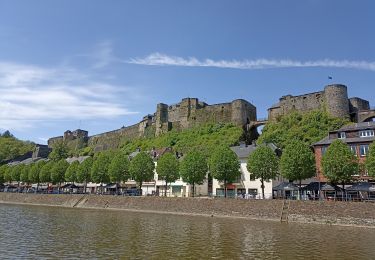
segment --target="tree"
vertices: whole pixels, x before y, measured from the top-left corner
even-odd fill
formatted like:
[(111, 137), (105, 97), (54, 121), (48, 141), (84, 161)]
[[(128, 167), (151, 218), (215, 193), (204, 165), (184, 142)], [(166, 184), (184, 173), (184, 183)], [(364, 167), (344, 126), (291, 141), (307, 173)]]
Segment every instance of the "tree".
[(24, 165), (24, 166), (21, 171), (20, 180), (25, 183), (29, 184), (30, 183), (29, 178), (29, 174), (31, 166), (32, 165)]
[(59, 160), (64, 159), (68, 158), (69, 154), (69, 149), (65, 141), (58, 141), (53, 145), (52, 150), (53, 151), (49, 154), (49, 158), (54, 161), (61, 161)]
[(203, 154), (197, 151), (193, 151), (189, 153), (183, 158), (183, 159), (180, 165), (180, 173), (182, 178), (184, 182), (186, 182), (191, 185), (193, 190), (192, 193), (193, 198), (195, 194), (195, 185), (198, 184), (202, 184), (206, 177), (208, 170), (207, 160)]
[[(109, 178), (108, 170), (110, 162), (111, 162), (111, 157), (109, 153), (107, 152), (100, 152), (102, 153), (98, 154), (93, 163), (91, 170), (91, 178), (93, 182), (98, 183), (108, 183), (110, 179)], [(101, 192), (103, 192), (103, 189), (101, 189)]]
[(154, 173), (155, 165), (152, 159), (148, 154), (144, 152), (140, 152), (131, 160), (129, 170), (132, 177), (139, 185), (139, 189), (141, 190), (141, 195), (142, 193), (142, 186), (143, 182), (152, 180), (154, 176)]
[(86, 159), (79, 165), (77, 173), (77, 181), (80, 182), (84, 182), (84, 190), (86, 193), (87, 182), (89, 182), (91, 178), (91, 170), (93, 162), (93, 158), (91, 157), (90, 157)]
[(55, 163), (51, 170), (51, 179), (53, 183), (59, 183), (59, 192), (61, 187), (61, 182), (65, 181), (64, 180), (64, 176), (66, 171), (69, 166), (69, 163), (64, 159), (62, 159)]
[(280, 161), (280, 167), (281, 175), (286, 178), (293, 181), (298, 179), (300, 188), (301, 188), (301, 183), (303, 179), (311, 178), (315, 175), (316, 171), (315, 162), (315, 158), (313, 153), (308, 145), (303, 142), (299, 140), (293, 140), (287, 145), (283, 151)]
[(173, 153), (166, 153), (160, 157), (157, 163), (156, 171), (158, 175), (159, 178), (165, 181), (165, 194), (163, 195), (167, 196), (167, 192), (168, 184), (169, 183), (176, 181), (180, 176), (179, 171), (179, 162), (176, 157)]
[(51, 182), (51, 179), (52, 169), (55, 163), (54, 161), (49, 161), (41, 168), (39, 176), (40, 180), (40, 182), (47, 183)]
[(5, 170), (4, 175), (4, 180), (10, 184), (12, 181), (12, 167), (8, 166)]
[(375, 143), (372, 143), (369, 148), (369, 152), (366, 159), (365, 163), (365, 167), (367, 171), (369, 176), (375, 177)]
[(322, 166), (323, 174), (330, 182), (335, 184), (340, 183), (342, 184), (344, 189), (344, 184), (351, 181), (353, 175), (358, 174), (359, 166), (358, 161), (354, 154), (350, 150), (348, 146), (340, 140), (334, 140), (328, 148), (325, 154), (322, 159)]
[(40, 181), (39, 176), (40, 172), (42, 168), (46, 163), (45, 161), (40, 161), (38, 162), (33, 164), (30, 169), (29, 174), (29, 178), (30, 182), (35, 183), (37, 183), (37, 187), (36, 191), (38, 191)]
[(9, 167), (10, 166), (4, 165), (3, 164), (0, 168), (0, 184), (3, 184), (5, 182), (5, 178), (6, 172)]
[(126, 181), (130, 178), (129, 167), (129, 161), (128, 157), (124, 152), (120, 151), (114, 156), (114, 157), (111, 162), (108, 169), (110, 180), (111, 182), (115, 182), (116, 184), (116, 195), (118, 192), (118, 186), (121, 181)]
[(18, 165), (12, 167), (11, 173), (12, 179), (12, 180), (17, 182), (18, 184), (18, 192), (20, 189), (20, 179), (21, 173), (23, 166), (22, 164), (18, 164)]
[(80, 164), (79, 161), (73, 161), (68, 167), (65, 173), (65, 181), (69, 182), (73, 182), (74, 183), (77, 179), (77, 173), (79, 165)]
[(227, 184), (233, 182), (241, 175), (240, 170), (240, 164), (236, 154), (228, 147), (221, 146), (221, 147), (216, 148), (209, 161), (210, 172), (213, 178), (217, 179), (219, 181), (224, 182), (224, 196), (227, 197)]
[(261, 145), (263, 146), (258, 146), (256, 150), (252, 153), (249, 156), (247, 164), (247, 169), (253, 176), (261, 181), (262, 196), (263, 200), (265, 198), (264, 187), (264, 182), (268, 182), (276, 177), (278, 173), (279, 163), (278, 158), (273, 150), (269, 146)]

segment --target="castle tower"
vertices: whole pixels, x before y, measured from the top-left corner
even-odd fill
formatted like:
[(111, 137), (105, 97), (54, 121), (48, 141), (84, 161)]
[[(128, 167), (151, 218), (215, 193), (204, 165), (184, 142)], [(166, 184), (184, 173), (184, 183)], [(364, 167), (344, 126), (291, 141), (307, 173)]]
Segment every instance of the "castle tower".
[(345, 85), (337, 84), (333, 84), (331, 85), (327, 85), (324, 90), (325, 99), (327, 112), (332, 116), (342, 118), (348, 118), (350, 117), (349, 110), (349, 104), (347, 88)]
[(168, 105), (161, 103), (160, 102), (157, 106), (156, 117), (155, 123), (156, 123), (155, 135), (158, 136), (163, 133), (167, 131), (168, 131)]

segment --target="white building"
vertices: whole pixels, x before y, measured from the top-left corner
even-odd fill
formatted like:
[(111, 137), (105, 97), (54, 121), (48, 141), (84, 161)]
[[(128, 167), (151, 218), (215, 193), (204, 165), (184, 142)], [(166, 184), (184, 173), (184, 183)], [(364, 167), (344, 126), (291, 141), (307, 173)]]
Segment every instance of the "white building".
[[(258, 179), (252, 178), (251, 173), (248, 172), (247, 167), (247, 161), (250, 153), (254, 152), (258, 146), (254, 145), (248, 145), (242, 144), (231, 148), (236, 154), (239, 158), (241, 170), (241, 176), (234, 183), (227, 185), (227, 196), (232, 197), (259, 198), (261, 198), (262, 194), (261, 181)], [(280, 177), (277, 178), (268, 182), (264, 182), (264, 186), (265, 198), (272, 199), (273, 188), (282, 182), (284, 180)], [(224, 184), (213, 178), (212, 187), (213, 196), (224, 196)], [(275, 153), (279, 155), (280, 151), (275, 145), (269, 144), (268, 146), (273, 149)]]

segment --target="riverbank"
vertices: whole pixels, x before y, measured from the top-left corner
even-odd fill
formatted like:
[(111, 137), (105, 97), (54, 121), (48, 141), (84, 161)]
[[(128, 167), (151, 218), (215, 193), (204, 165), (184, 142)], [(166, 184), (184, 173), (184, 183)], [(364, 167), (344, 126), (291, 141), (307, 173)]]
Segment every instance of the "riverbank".
[[(175, 198), (153, 197), (134, 197), (91, 195), (22, 194), (14, 193), (0, 193), (0, 203), (37, 205), (76, 208), (119, 210), (171, 214), (188, 215), (194, 215), (214, 217), (226, 217), (262, 220), (280, 221), (280, 217), (283, 204), (282, 200), (255, 200), (233, 199), (211, 198)], [(358, 202), (312, 201), (290, 201), (289, 214), (288, 213), (289, 222), (325, 224), (335, 225), (371, 227), (375, 229), (375, 204), (371, 203)]]

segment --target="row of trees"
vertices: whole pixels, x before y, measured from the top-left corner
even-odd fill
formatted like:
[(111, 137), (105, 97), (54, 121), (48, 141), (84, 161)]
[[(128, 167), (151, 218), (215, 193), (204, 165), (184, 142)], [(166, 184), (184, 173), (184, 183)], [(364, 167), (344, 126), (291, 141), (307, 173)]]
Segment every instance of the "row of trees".
[[(302, 180), (313, 177), (316, 172), (316, 165), (314, 155), (308, 145), (304, 141), (295, 140), (289, 142), (284, 149), (280, 159), (276, 156), (272, 149), (266, 146), (261, 146), (249, 156), (247, 167), (249, 172), (253, 173), (255, 178), (260, 178), (262, 185), (262, 194), (264, 198), (264, 181), (268, 181), (275, 178), (279, 173), (287, 179), (294, 181), (299, 181), (300, 185)], [(339, 140), (335, 140), (328, 148), (322, 159), (322, 170), (323, 174), (331, 183), (344, 185), (352, 180), (353, 176), (367, 169), (369, 176), (375, 177), (375, 144), (370, 145), (369, 153), (364, 164), (360, 164), (354, 153), (349, 149), (348, 145)]]
[[(98, 153), (95, 157), (89, 157), (81, 163), (77, 161), (70, 164), (64, 159), (46, 161), (40, 161), (36, 163), (28, 165), (20, 164), (16, 166), (10, 166), (4, 165), (0, 167), (0, 182), (13, 182), (36, 183), (38, 188), (39, 183), (50, 183), (60, 184), (63, 182), (78, 182), (87, 184), (90, 181), (97, 183), (106, 183), (113, 182), (117, 183), (124, 182), (130, 179), (135, 180), (141, 189), (143, 182), (155, 179), (154, 178), (155, 163), (148, 153), (141, 152), (131, 159), (122, 151), (114, 151)], [(198, 151), (193, 151), (187, 154), (181, 162), (176, 157), (173, 153), (167, 153), (161, 156), (158, 160), (156, 170), (158, 174), (158, 178), (165, 181), (165, 193), (169, 184), (181, 178), (193, 187), (193, 195), (195, 190), (195, 185), (202, 184), (207, 177), (207, 173), (210, 167), (210, 174), (219, 181), (223, 181), (225, 186), (233, 181), (240, 176), (240, 166), (236, 154), (227, 147), (219, 146), (208, 160), (204, 154)], [(59, 154), (63, 154), (56, 151), (55, 154), (52, 158), (61, 158)]]
[[(5, 165), (0, 167), (0, 182), (9, 182), (13, 181), (29, 183), (47, 183), (78, 182), (86, 184), (90, 181), (97, 183), (124, 182), (130, 179), (134, 180), (142, 187), (143, 182), (153, 180), (155, 167), (153, 159), (146, 152), (141, 152), (131, 159), (122, 151), (115, 151), (98, 153), (95, 157), (90, 157), (81, 163), (77, 161), (69, 165), (65, 159), (42, 161), (29, 165), (19, 165), (11, 167)], [(224, 183), (225, 197), (228, 184), (234, 182), (240, 175), (240, 164), (236, 155), (232, 150), (224, 146), (218, 146), (209, 158), (199, 151), (193, 151), (187, 154), (181, 162), (171, 153), (166, 153), (159, 158), (156, 169), (159, 179), (165, 180), (165, 193), (169, 184), (180, 178), (192, 186), (194, 195), (195, 186), (203, 183), (209, 171), (210, 176)], [(268, 146), (260, 146), (249, 156), (247, 168), (254, 178), (260, 179), (263, 198), (264, 196), (264, 182), (268, 182), (279, 174), (290, 180), (302, 182), (300, 181), (314, 176), (316, 171), (314, 155), (308, 145), (304, 142), (296, 140), (291, 142), (286, 146), (280, 159), (276, 155), (274, 151)], [(361, 166), (355, 156), (343, 141), (337, 140), (331, 144), (322, 160), (322, 167), (323, 173), (331, 182), (344, 184), (351, 180), (353, 175), (358, 173)], [(375, 176), (375, 145), (373, 144), (364, 166), (370, 175)]]

